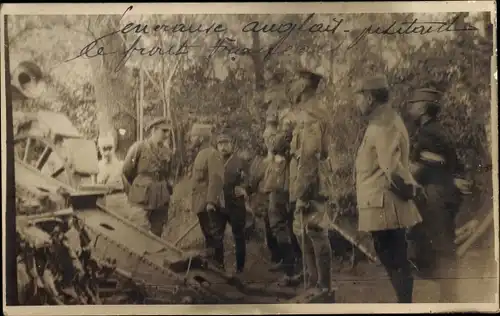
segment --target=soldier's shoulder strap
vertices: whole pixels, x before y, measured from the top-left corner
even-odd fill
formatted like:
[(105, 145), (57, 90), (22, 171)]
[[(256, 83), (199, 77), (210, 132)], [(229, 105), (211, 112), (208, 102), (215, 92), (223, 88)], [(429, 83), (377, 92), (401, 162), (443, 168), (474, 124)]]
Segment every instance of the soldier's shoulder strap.
[(139, 140), (133, 145), (134, 147), (134, 151), (136, 151), (132, 154), (135, 156), (132, 158), (136, 160), (136, 163), (144, 149), (147, 145), (147, 143), (143, 140)]
[(127, 154), (126, 161), (124, 161), (124, 166), (128, 165), (125, 176), (131, 182), (137, 175), (138, 169), (137, 171), (138, 163), (139, 159), (143, 150), (145, 143), (144, 141), (137, 141), (129, 148), (129, 152)]

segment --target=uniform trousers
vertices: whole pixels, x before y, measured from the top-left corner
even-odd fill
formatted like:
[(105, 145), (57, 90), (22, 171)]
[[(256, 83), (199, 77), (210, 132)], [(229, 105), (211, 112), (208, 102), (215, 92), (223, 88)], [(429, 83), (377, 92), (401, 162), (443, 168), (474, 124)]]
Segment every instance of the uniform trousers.
[(163, 236), (162, 235), (164, 226), (168, 219), (168, 213), (169, 207), (170, 206), (166, 205), (157, 209), (145, 210), (147, 219), (149, 223), (150, 229), (151, 232), (155, 235), (159, 237)]
[(424, 187), (427, 195), (427, 199), (417, 199), (417, 206), (422, 216), (423, 221), (414, 227), (410, 232), (410, 237), (415, 245), (416, 255), (415, 261), (420, 272), (420, 276), (426, 279), (432, 280), (438, 284), (440, 291), (439, 303), (452, 303), (457, 302), (457, 295), (458, 265), (456, 253), (455, 234), (455, 218), (460, 206), (461, 198), (456, 189), (451, 185), (452, 177), (437, 170), (432, 177), (428, 177), (429, 183), (424, 183)]
[(392, 285), (397, 295), (398, 303), (412, 303), (413, 285), (414, 280), (413, 278), (411, 269), (411, 265), (407, 257), (407, 250), (408, 244), (406, 238), (406, 231), (403, 227), (399, 229), (391, 229), (379, 231), (373, 231), (372, 234), (375, 250), (390, 279)]
[(266, 245), (271, 255), (271, 262), (276, 263), (280, 262), (282, 260), (281, 255), (281, 251), (280, 253), (278, 242), (276, 237), (273, 233), (271, 229), (269, 218), (269, 212), (267, 209), (264, 214), (265, 234), (266, 241)]
[(275, 191), (270, 193), (269, 198), (269, 222), (272, 235), (276, 238), (277, 244), (277, 250), (279, 254), (279, 259), (283, 265), (285, 274), (290, 277), (296, 273), (295, 269), (296, 264), (301, 258), (301, 250), (296, 236), (293, 231), (293, 213), (288, 201), (289, 200), (289, 196), (287, 192), (281, 192)]
[(310, 205), (307, 211), (303, 214), (295, 211), (293, 227), (295, 233), (300, 240), (302, 250), (305, 262), (302, 262), (305, 266), (307, 274), (305, 277), (306, 285), (311, 288), (314, 287), (331, 290), (332, 286), (331, 274), (332, 256), (331, 244), (328, 235), (328, 229), (325, 224), (329, 224), (328, 216), (324, 203), (317, 201), (310, 201)]
[(231, 226), (233, 236), (235, 244), (236, 268), (236, 272), (242, 272), (245, 266), (246, 254), (246, 238), (245, 234), (246, 216), (246, 212), (245, 208), (240, 206), (236, 207), (229, 205), (229, 207), (224, 209), (218, 209), (214, 211), (205, 211), (198, 213), (199, 222), (203, 234), (205, 238), (205, 246), (210, 255), (209, 255), (221, 269), (224, 269), (224, 237), (227, 224)]

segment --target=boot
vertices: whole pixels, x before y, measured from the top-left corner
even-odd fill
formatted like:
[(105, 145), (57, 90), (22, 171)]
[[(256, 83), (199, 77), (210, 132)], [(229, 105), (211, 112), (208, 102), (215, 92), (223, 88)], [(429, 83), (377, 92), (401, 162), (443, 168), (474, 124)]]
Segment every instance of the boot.
[(331, 270), (332, 260), (332, 255), (331, 250), (329, 244), (326, 244), (322, 247), (318, 247), (318, 254), (316, 254), (317, 258), (318, 278), (318, 284), (319, 288), (324, 289), (327, 291), (330, 291), (332, 287), (332, 274)]
[(224, 261), (224, 248), (222, 247), (218, 247), (214, 249), (213, 256), (213, 261), (216, 268), (221, 270), (223, 271), (225, 270)]
[(409, 273), (404, 273), (400, 271), (395, 271), (390, 274), (390, 280), (392, 285), (395, 290), (397, 297), (398, 303), (412, 303), (413, 285), (414, 281), (413, 276)]
[(302, 280), (293, 276), (284, 275), (281, 279), (276, 282), (276, 285), (279, 287), (296, 287), (300, 285)]
[(282, 256), (282, 260), (277, 264), (272, 266), (269, 270), (269, 271), (274, 272), (283, 271), (286, 275), (291, 276), (294, 274), (294, 267), (295, 259), (293, 256), (292, 247), (291, 243), (287, 242), (282, 242), (280, 243), (279, 244), (279, 248), (281, 252)]
[(302, 274), (303, 272), (303, 265), (302, 258), (300, 257), (295, 259), (294, 270), (294, 274)]
[(235, 253), (236, 257), (235, 259), (236, 265), (236, 272), (239, 273), (243, 272), (245, 264), (246, 258), (246, 244), (244, 239), (242, 240), (237, 240), (236, 243), (236, 249)]

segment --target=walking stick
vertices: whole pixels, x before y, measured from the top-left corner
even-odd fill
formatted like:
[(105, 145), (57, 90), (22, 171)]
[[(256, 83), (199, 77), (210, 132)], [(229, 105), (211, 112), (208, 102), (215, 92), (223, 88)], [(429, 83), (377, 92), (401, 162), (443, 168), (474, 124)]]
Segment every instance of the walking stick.
[(300, 223), (302, 232), (301, 236), (302, 252), (302, 263), (304, 282), (304, 291), (308, 290), (307, 289), (307, 285), (306, 283), (307, 281), (306, 270), (305, 251), (305, 230), (303, 214), (303, 209), (300, 210)]
[(197, 226), (199, 222), (197, 218), (182, 235), (174, 242), (174, 246), (177, 246), (192, 230)]

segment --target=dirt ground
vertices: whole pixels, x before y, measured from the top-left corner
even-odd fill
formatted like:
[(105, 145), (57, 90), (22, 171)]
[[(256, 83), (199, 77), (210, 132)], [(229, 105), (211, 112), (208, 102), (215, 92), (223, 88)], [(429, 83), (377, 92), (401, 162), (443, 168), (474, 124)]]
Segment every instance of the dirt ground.
[[(334, 263), (333, 279), (337, 289), (336, 294), (336, 302), (341, 303), (395, 303), (395, 294), (385, 272), (382, 267), (363, 259), (354, 269), (349, 269), (347, 264)], [(491, 241), (479, 244), (468, 252), (459, 262), (459, 302), (464, 303), (487, 303), (495, 301), (494, 295), (498, 284), (496, 276), (496, 268), (494, 257), (493, 243)], [(268, 272), (269, 264), (269, 254), (264, 244), (264, 240), (249, 240), (246, 272), (244, 278), (246, 282), (271, 284), (280, 278), (279, 274)], [(416, 279), (414, 289), (414, 303), (433, 303), (437, 302), (439, 290), (436, 283), (428, 280)], [(116, 210), (123, 216), (142, 226), (147, 225), (143, 218), (141, 210), (128, 206), (124, 196), (108, 197), (106, 204)], [(170, 233), (166, 234), (165, 239), (173, 243), (181, 233), (187, 229), (189, 223), (193, 222), (193, 217), (186, 217), (172, 216), (172, 221), (169, 221)], [(228, 226), (226, 242), (226, 266), (231, 269), (234, 258), (234, 250), (231, 242), (232, 238)], [(192, 231), (186, 235), (185, 239), (194, 247), (201, 247), (203, 238), (197, 226)], [(179, 245), (186, 244), (184, 239)], [(179, 230), (180, 226), (184, 227)]]

